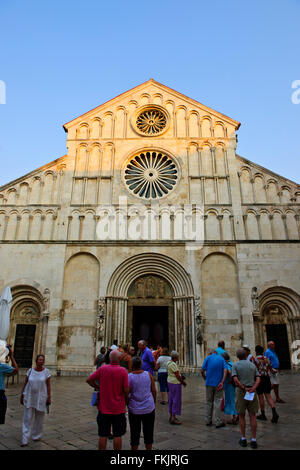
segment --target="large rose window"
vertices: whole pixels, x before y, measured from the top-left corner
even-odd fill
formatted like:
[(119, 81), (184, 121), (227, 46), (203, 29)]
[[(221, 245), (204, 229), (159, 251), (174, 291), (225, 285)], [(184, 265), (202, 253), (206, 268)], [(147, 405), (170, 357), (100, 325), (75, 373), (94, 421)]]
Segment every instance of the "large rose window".
[(146, 199), (157, 199), (167, 195), (173, 190), (177, 183), (178, 179), (178, 169), (176, 163), (169, 156), (157, 151), (146, 151), (148, 152), (143, 152), (133, 157), (126, 166), (124, 170), (124, 179), (127, 189), (135, 196)]

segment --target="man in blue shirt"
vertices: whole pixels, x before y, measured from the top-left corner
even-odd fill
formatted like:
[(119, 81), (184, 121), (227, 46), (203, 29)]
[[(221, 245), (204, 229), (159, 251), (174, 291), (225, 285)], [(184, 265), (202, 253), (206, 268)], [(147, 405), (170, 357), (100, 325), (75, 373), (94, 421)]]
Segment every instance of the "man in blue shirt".
[(222, 340), (218, 342), (218, 347), (216, 349), (216, 353), (221, 356), (223, 355), (223, 353), (229, 354), (227, 352), (224, 348), (225, 348), (225, 342)]
[(146, 346), (146, 342), (144, 340), (140, 340), (138, 343), (138, 347), (140, 351), (140, 356), (142, 360), (142, 369), (151, 373), (152, 377), (154, 374), (154, 369), (155, 363), (153, 355), (150, 349)]
[(206, 425), (209, 426), (212, 424), (212, 419), (213, 409), (215, 405), (215, 422), (216, 428), (224, 427), (225, 425), (222, 420), (221, 415), (221, 403), (223, 395), (223, 386), (227, 373), (227, 364), (223, 357), (219, 356), (216, 352), (216, 350), (210, 350), (209, 355), (204, 361), (201, 369), (201, 373), (206, 383)]
[[(6, 346), (5, 341), (0, 341), (0, 424), (5, 424), (5, 418), (7, 407), (7, 399), (5, 393), (5, 379), (6, 375), (15, 375), (18, 371), (18, 367), (16, 363), (10, 346)], [(13, 366), (13, 368), (7, 364), (7, 357), (9, 353)]]
[(268, 348), (265, 353), (264, 355), (270, 360), (271, 366), (271, 367), (277, 371), (276, 373), (271, 375), (270, 379), (271, 381), (272, 387), (274, 391), (277, 403), (285, 403), (285, 401), (280, 398), (279, 393), (279, 371), (280, 365), (278, 357), (275, 351), (275, 345), (274, 341), (270, 341), (269, 343), (268, 341)]

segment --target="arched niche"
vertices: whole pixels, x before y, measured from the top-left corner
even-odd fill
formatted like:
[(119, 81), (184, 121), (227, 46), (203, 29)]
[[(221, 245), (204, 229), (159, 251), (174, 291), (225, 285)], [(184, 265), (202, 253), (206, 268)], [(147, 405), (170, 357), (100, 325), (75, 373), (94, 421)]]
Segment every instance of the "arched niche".
[(100, 267), (98, 259), (92, 254), (85, 252), (79, 252), (70, 257), (66, 262), (64, 272), (62, 306), (60, 313), (60, 323), (58, 328), (57, 347), (57, 365), (58, 373), (62, 374), (74, 371), (86, 371), (88, 364), (93, 364), (95, 354), (96, 336), (97, 306), (99, 294), (99, 285)]
[(202, 312), (204, 325), (204, 354), (206, 354), (209, 348), (216, 348), (219, 339), (225, 340), (226, 349), (233, 358), (237, 348), (240, 346), (241, 334), (240, 307), (240, 302), (238, 280), (236, 265), (232, 258), (226, 254), (219, 252), (214, 252), (205, 257), (201, 265)]

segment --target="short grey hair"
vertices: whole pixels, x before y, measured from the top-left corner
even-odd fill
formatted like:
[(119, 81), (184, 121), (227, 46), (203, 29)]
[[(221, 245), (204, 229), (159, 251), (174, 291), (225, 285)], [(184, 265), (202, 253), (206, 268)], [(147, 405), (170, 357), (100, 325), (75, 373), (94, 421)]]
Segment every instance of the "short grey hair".
[(179, 353), (175, 350), (174, 349), (171, 353), (171, 357), (172, 359), (177, 358), (179, 357)]

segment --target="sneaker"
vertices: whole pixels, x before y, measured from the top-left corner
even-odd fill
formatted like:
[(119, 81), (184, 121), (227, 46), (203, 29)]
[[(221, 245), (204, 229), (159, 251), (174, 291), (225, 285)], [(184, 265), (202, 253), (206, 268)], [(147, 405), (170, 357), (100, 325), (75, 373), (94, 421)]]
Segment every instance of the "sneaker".
[(264, 421), (267, 421), (267, 419), (265, 415), (266, 414), (261, 414), (257, 416), (256, 419)]
[(212, 422), (208, 422), (210, 423), (206, 423), (206, 426), (211, 426), (212, 424)]
[(258, 446), (256, 441), (251, 440), (250, 445), (251, 448), (256, 449), (257, 449)]
[(243, 447), (247, 447), (247, 440), (245, 439), (240, 439), (239, 442), (240, 446)]
[(284, 400), (280, 399), (276, 399), (276, 402), (279, 403), (286, 403)]

